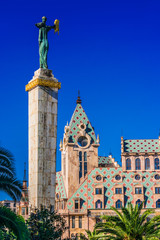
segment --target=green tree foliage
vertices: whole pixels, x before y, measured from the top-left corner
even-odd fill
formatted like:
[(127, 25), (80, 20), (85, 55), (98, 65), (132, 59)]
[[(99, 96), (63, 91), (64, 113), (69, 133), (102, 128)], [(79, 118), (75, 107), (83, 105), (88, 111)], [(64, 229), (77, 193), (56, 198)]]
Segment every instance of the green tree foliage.
[(21, 196), (22, 189), (22, 185), (21, 182), (16, 179), (15, 167), (15, 163), (13, 155), (7, 150), (1, 147), (0, 148), (0, 190), (5, 191), (14, 201), (20, 200)]
[(89, 230), (85, 230), (87, 235), (85, 237), (85, 235), (81, 233), (80, 235), (80, 239), (83, 240), (95, 240), (99, 239), (99, 236), (96, 229), (94, 229), (93, 232)]
[(15, 235), (14, 236), (13, 232), (5, 228), (0, 228), (0, 239), (3, 240), (16, 240), (17, 239)]
[(30, 218), (27, 221), (28, 226), (31, 236), (31, 240), (46, 240), (59, 239), (62, 235), (66, 228), (65, 226), (65, 222), (64, 218), (54, 212), (51, 208), (49, 209), (48, 209), (44, 207), (42, 205), (40, 209), (36, 209), (30, 214)]
[(130, 202), (126, 208), (123, 207), (121, 211), (118, 211), (116, 208), (112, 207), (110, 208), (115, 212), (115, 216), (104, 216), (101, 218), (105, 221), (104, 222), (98, 223), (95, 228), (100, 235), (102, 239), (119, 240), (153, 240), (160, 239), (160, 216), (156, 216), (152, 218), (148, 221), (147, 220), (147, 219), (151, 213), (152, 215), (155, 211), (148, 209), (143, 212), (142, 213), (143, 202), (138, 208), (138, 204), (134, 207)]
[[(10, 238), (7, 238), (8, 236), (13, 237), (11, 239), (24, 240), (28, 240), (30, 239), (29, 234), (29, 232), (26, 225), (24, 220), (22, 216), (18, 216), (12, 211), (4, 206), (0, 206), (0, 234), (1, 238), (0, 239), (9, 239)], [(8, 229), (9, 231), (9, 232), (7, 231)], [(14, 237), (15, 235), (15, 239)]]

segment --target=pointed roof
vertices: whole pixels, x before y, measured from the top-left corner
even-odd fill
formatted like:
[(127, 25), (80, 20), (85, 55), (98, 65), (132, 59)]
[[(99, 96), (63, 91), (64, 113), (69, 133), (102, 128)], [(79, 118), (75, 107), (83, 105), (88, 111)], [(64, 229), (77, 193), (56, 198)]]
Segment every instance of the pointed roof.
[(98, 156), (98, 164), (108, 164), (108, 165), (113, 163), (110, 157), (100, 156)]
[(75, 143), (75, 139), (77, 135), (80, 131), (79, 126), (82, 122), (83, 123), (86, 125), (86, 132), (91, 138), (91, 144), (94, 143), (96, 143), (96, 138), (94, 130), (81, 104), (82, 103), (77, 102), (77, 105), (71, 119), (69, 126), (70, 126), (70, 130), (68, 135), (69, 137), (69, 142)]
[(160, 152), (160, 150), (159, 139), (126, 139), (128, 140), (124, 140), (124, 152), (137, 153), (142, 152), (140, 153), (151, 152)]
[(57, 185), (56, 188), (56, 193), (60, 193), (61, 197), (62, 198), (66, 198), (66, 194), (64, 182), (61, 172), (62, 171), (56, 173), (56, 181)]

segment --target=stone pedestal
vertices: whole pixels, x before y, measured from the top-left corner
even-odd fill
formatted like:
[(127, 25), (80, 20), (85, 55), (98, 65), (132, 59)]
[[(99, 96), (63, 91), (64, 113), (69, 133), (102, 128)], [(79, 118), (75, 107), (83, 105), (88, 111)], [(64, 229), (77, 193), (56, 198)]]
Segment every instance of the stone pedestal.
[(53, 75), (51, 70), (39, 68), (34, 74), (33, 78), (26, 86), (26, 91), (28, 91), (29, 105), (29, 203), (32, 208), (36, 207), (40, 207), (40, 205), (51, 206), (49, 205), (54, 205), (55, 197), (56, 166), (56, 154), (57, 132), (57, 112), (58, 94), (58, 90), (61, 86), (57, 79)]

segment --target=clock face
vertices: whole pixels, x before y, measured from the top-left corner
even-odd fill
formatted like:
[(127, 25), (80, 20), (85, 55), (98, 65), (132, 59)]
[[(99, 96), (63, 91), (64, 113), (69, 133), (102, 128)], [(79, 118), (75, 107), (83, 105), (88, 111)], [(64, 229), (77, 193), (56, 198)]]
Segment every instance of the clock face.
[(81, 136), (77, 139), (79, 140), (77, 141), (79, 146), (82, 147), (83, 147), (87, 146), (88, 142), (88, 140), (85, 136)]

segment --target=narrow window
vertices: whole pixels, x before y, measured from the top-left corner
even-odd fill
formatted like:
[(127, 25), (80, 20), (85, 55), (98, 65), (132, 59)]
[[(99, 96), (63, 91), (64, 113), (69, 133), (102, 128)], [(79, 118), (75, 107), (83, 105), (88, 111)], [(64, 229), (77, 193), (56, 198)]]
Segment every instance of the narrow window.
[(102, 202), (99, 200), (97, 200), (96, 203), (96, 209), (101, 209), (102, 207)]
[(126, 170), (131, 170), (131, 159), (127, 158), (129, 159), (126, 159)]
[(160, 194), (160, 187), (155, 187), (155, 194)]
[(84, 152), (84, 178), (87, 173), (87, 152)]
[(102, 188), (96, 188), (96, 194), (102, 194)]
[(78, 209), (78, 200), (75, 200), (75, 209)]
[(115, 188), (115, 194), (122, 194), (122, 188)]
[(79, 152), (79, 183), (80, 181), (80, 180), (82, 176), (82, 152)]
[(141, 162), (139, 158), (138, 157), (135, 161), (135, 164), (136, 170), (141, 170)]
[(142, 202), (139, 198), (136, 202), (136, 203), (138, 206), (138, 208), (141, 204)]
[(72, 216), (72, 228), (75, 228), (75, 216)]
[(151, 159), (147, 158), (145, 160), (145, 170), (149, 170), (150, 168), (150, 160)]
[(135, 194), (142, 194), (142, 188), (140, 187), (136, 187), (135, 190)]
[(79, 228), (82, 228), (82, 216), (79, 216)]
[(160, 200), (159, 198), (156, 202), (156, 208), (160, 208)]
[(84, 161), (87, 161), (87, 152), (84, 152)]
[(22, 215), (25, 215), (25, 209), (26, 208), (22, 207)]
[(156, 170), (160, 169), (159, 164), (159, 158), (155, 158), (154, 163), (155, 161), (155, 170)]
[(117, 200), (116, 205), (117, 210), (118, 209), (122, 208), (122, 202), (119, 200)]

